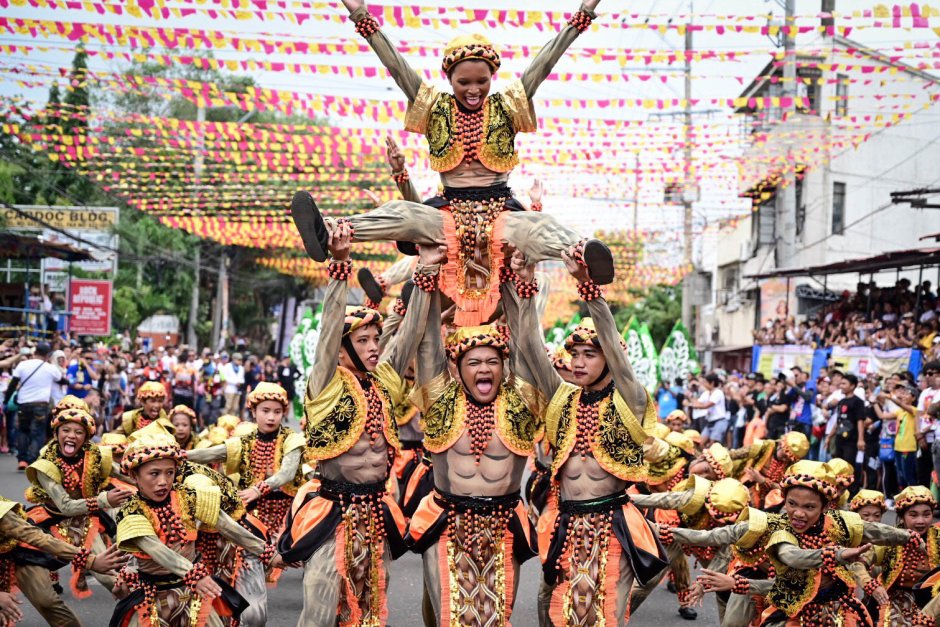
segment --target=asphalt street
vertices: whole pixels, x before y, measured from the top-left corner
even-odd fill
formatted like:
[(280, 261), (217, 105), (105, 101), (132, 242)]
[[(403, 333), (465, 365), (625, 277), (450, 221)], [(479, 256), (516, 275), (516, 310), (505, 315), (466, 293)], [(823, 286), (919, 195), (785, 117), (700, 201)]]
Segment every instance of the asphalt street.
[[(392, 569), (389, 596), (389, 625), (396, 627), (416, 627), (421, 624), (421, 563), (420, 556), (409, 554), (394, 562)], [(714, 598), (707, 597), (704, 606), (698, 609), (699, 615), (697, 621), (687, 621), (678, 616), (676, 597), (661, 585), (631, 619), (632, 624), (666, 626), (677, 625), (718, 627)], [(295, 625), (302, 609), (301, 570), (290, 570), (282, 576), (277, 588), (269, 590), (268, 625), (275, 627), (286, 627)], [(536, 611), (536, 598), (540, 569), (536, 558), (524, 565), (512, 620), (514, 627), (533, 627), (537, 626)], [(108, 592), (89, 577), (94, 593), (92, 597), (82, 600), (73, 599), (66, 585), (64, 594), (68, 604), (75, 610), (84, 625), (94, 627), (107, 625), (114, 606), (114, 601)], [(23, 501), (23, 493), (28, 484), (24, 474), (17, 472), (15, 458), (3, 454), (0, 458), (0, 493), (8, 498)], [(28, 627), (46, 624), (24, 599), (24, 620), (19, 624)], [(64, 569), (60, 573), (64, 584), (67, 580), (68, 570)]]

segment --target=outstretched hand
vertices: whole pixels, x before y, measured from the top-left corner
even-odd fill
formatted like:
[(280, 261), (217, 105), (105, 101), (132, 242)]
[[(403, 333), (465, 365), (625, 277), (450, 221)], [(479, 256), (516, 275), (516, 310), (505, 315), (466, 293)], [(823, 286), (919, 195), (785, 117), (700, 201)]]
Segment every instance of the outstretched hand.
[(853, 563), (859, 561), (865, 553), (872, 548), (872, 543), (866, 543), (866, 544), (853, 548), (849, 548), (843, 549), (839, 555), (840, 560), (845, 563)]
[(544, 188), (541, 181), (538, 179), (533, 180), (533, 184), (528, 193), (530, 200), (533, 204), (540, 203), (544, 192)]
[(344, 261), (349, 258), (352, 236), (352, 229), (348, 222), (343, 221), (336, 224), (329, 234), (329, 243), (328, 248), (334, 260), (339, 261)]
[(730, 591), (734, 586), (734, 577), (720, 572), (707, 569), (702, 569), (702, 574), (696, 579), (696, 584), (702, 587), (705, 592), (713, 592)]
[(394, 173), (400, 172), (405, 169), (405, 158), (401, 149), (391, 136), (386, 136), (386, 154), (388, 163)]
[(588, 281), (590, 277), (587, 267), (578, 262), (575, 258), (575, 247), (573, 246), (561, 252), (562, 259), (569, 273), (580, 283)]

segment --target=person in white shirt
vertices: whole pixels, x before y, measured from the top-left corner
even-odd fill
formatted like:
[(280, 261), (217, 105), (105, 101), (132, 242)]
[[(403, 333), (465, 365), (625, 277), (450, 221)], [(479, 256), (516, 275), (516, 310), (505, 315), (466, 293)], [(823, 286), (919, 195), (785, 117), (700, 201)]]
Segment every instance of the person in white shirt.
[(725, 398), (720, 377), (715, 373), (711, 373), (699, 380), (704, 387), (705, 391), (700, 398), (689, 403), (693, 410), (706, 410), (705, 417), (705, 423), (702, 433), (703, 447), (707, 447), (710, 443), (715, 442), (725, 445), (726, 436), (729, 426), (729, 419), (726, 408)]
[(221, 366), (220, 373), (224, 382), (223, 394), (225, 399), (224, 413), (239, 416), (240, 393), (245, 383), (245, 370), (242, 364), (242, 355), (239, 353), (234, 353), (230, 362), (227, 354), (223, 353), (222, 357), (223, 365)]
[(41, 342), (37, 345), (33, 358), (21, 361), (13, 371), (13, 377), (7, 390), (4, 403), (8, 403), (14, 392), (16, 393), (17, 415), (17, 445), (18, 469), (23, 472), (38, 456), (41, 448), (46, 442), (53, 385), (61, 383), (66, 377), (65, 371), (47, 361), (51, 352), (51, 345), (46, 342)]
[[(932, 360), (924, 364), (923, 371), (928, 386), (919, 395), (916, 408), (919, 430), (925, 437), (924, 441), (919, 441), (919, 445), (925, 447), (925, 451), (931, 451), (933, 471), (940, 473), (940, 438), (936, 437), (940, 429), (940, 421), (932, 420), (927, 411), (931, 404), (940, 401), (940, 361)], [(930, 464), (919, 465), (918, 472), (919, 478), (924, 485), (929, 485)]]

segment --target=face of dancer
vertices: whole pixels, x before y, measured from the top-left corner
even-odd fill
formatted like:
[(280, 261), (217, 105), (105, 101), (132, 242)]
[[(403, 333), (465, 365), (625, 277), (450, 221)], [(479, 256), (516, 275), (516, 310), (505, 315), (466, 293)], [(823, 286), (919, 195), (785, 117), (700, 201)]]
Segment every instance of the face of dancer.
[(161, 397), (162, 398), (149, 398), (143, 401), (142, 408), (142, 413), (150, 419), (156, 419), (159, 417), (160, 411), (164, 404), (165, 399)]
[(181, 445), (187, 443), (192, 433), (192, 421), (188, 415), (181, 413), (176, 413), (171, 418), (171, 422), (175, 428), (175, 438)]
[(467, 390), (477, 402), (485, 404), (493, 401), (498, 394), (500, 382), (503, 378), (503, 360), (500, 351), (492, 347), (486, 346), (480, 346), (467, 351), (458, 361), (458, 367), (460, 378)]
[(864, 522), (881, 523), (882, 511), (880, 507), (876, 505), (867, 505), (860, 508), (857, 512)]
[(84, 427), (76, 423), (71, 422), (67, 422), (58, 427), (56, 432), (56, 436), (60, 451), (66, 457), (72, 457), (78, 455), (87, 438), (87, 434)]
[(490, 90), (491, 82), (494, 74), (489, 64), (479, 60), (468, 60), (460, 63), (453, 67), (448, 77), (455, 96), (459, 103), (465, 108), (472, 111), (479, 110)]
[(697, 475), (709, 480), (714, 481), (718, 480), (719, 478), (708, 462), (700, 458), (699, 460), (695, 461), (690, 465), (689, 470), (690, 474)]
[(795, 487), (788, 490), (785, 496), (783, 508), (794, 530), (798, 533), (802, 533), (810, 529), (816, 524), (823, 512), (824, 504), (822, 496), (812, 489), (799, 487)]
[(139, 492), (142, 496), (150, 500), (160, 502), (167, 498), (172, 488), (176, 472), (176, 461), (171, 459), (158, 459), (142, 464), (133, 472)]
[(284, 413), (284, 406), (279, 402), (272, 400), (267, 400), (260, 403), (255, 407), (254, 416), (260, 433), (271, 433), (277, 430), (280, 426)]
[(576, 344), (570, 349), (571, 357), (572, 376), (575, 384), (584, 387), (603, 387), (607, 379), (598, 381), (606, 366), (606, 360), (600, 348), (587, 344)]
[(904, 513), (902, 519), (903, 524), (906, 529), (911, 530), (921, 535), (925, 534), (932, 523), (933, 519), (933, 514), (931, 506), (927, 504), (920, 504), (908, 508)]
[[(379, 338), (380, 334), (378, 325), (370, 324), (358, 328), (350, 333), (350, 341), (361, 363), (365, 368), (367, 372), (372, 372), (378, 363), (379, 355)], [(346, 349), (341, 347), (339, 357), (340, 365), (350, 370), (359, 371), (359, 367), (354, 364)]]

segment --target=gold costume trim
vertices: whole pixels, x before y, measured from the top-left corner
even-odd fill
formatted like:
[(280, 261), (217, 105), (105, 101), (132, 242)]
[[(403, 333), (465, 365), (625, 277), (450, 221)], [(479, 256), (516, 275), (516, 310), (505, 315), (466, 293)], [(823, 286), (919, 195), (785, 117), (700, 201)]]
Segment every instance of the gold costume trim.
[(692, 475), (684, 482), (672, 490), (676, 492), (681, 492), (692, 489), (692, 495), (688, 503), (677, 509), (680, 514), (687, 517), (692, 516), (703, 509), (712, 482), (704, 478), (697, 475)]
[(537, 118), (533, 102), (528, 98), (521, 80), (515, 79), (503, 90), (504, 103), (516, 133), (537, 132)]
[(142, 513), (140, 514), (130, 514), (120, 519), (117, 524), (116, 542), (120, 550), (127, 552), (139, 552), (133, 541), (141, 537), (156, 536), (156, 533), (149, 519)]
[(242, 437), (227, 438), (224, 443), (226, 450), (226, 454), (225, 467), (224, 471), (226, 475), (230, 476), (238, 474), (242, 455)]
[(428, 124), (431, 111), (441, 92), (427, 82), (422, 82), (414, 102), (410, 102), (407, 107), (404, 122), (404, 130), (417, 133), (424, 135), (427, 134)]
[(757, 543), (768, 531), (768, 516), (766, 512), (752, 507), (748, 507), (739, 518), (739, 522), (748, 522), (748, 528), (744, 535), (737, 541), (736, 546), (741, 549), (746, 550), (753, 548)]

